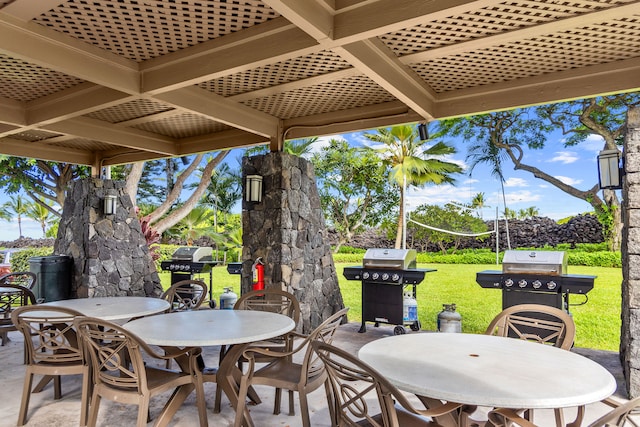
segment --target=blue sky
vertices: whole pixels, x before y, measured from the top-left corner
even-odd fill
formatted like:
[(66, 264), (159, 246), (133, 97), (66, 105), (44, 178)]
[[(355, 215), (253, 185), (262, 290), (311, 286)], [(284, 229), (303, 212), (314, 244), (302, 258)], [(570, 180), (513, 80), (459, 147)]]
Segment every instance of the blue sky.
[[(481, 164), (475, 168), (472, 175), (468, 174), (467, 162), (465, 160), (467, 153), (464, 142), (457, 140), (446, 141), (458, 149), (457, 154), (451, 156), (448, 160), (460, 164), (467, 172), (459, 176), (455, 185), (429, 185), (421, 189), (411, 189), (408, 194), (407, 206), (410, 211), (422, 204), (435, 204), (442, 205), (449, 202), (468, 203), (478, 192), (484, 192), (487, 207), (482, 212), (483, 219), (494, 219), (497, 205), (501, 213), (504, 209), (499, 181), (490, 175), (489, 167)], [(525, 151), (524, 162), (537, 167), (555, 177), (580, 189), (585, 190), (597, 183), (596, 155), (604, 145), (600, 137), (590, 139), (575, 147), (565, 148), (560, 134), (552, 134), (543, 150)], [(541, 216), (557, 219), (593, 210), (589, 204), (567, 194), (524, 171), (515, 171), (508, 161), (503, 171), (506, 180), (505, 189), (508, 208), (516, 211), (533, 206), (539, 210)], [(363, 132), (321, 137), (314, 148), (318, 149), (332, 138), (345, 140), (354, 145), (367, 145), (372, 143), (363, 136)], [(17, 221), (12, 222), (0, 221), (0, 241), (15, 240), (19, 235)], [(34, 238), (42, 237), (41, 226), (29, 219), (23, 219), (23, 235)], [(227, 158), (231, 167), (238, 167), (237, 158), (242, 155), (242, 150), (234, 150)], [(9, 198), (5, 195), (0, 193), (0, 203), (4, 203)]]

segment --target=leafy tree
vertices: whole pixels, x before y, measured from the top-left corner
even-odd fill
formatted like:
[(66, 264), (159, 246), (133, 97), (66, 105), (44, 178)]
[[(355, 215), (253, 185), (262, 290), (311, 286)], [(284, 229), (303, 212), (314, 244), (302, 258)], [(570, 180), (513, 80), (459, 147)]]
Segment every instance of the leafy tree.
[(612, 216), (613, 224), (610, 228), (610, 236), (605, 236), (610, 240), (612, 249), (620, 248), (622, 224), (620, 202), (616, 192), (611, 190), (603, 190), (603, 200), (598, 195), (599, 187), (596, 182), (589, 188), (582, 190), (564, 182), (536, 166), (526, 163), (524, 147), (531, 149), (541, 149), (548, 146), (547, 137), (552, 130), (560, 130), (566, 138), (563, 142), (564, 147), (576, 146), (592, 135), (597, 135), (603, 138), (603, 149), (618, 150), (624, 136), (624, 125), (628, 108), (640, 105), (640, 93), (629, 93), (577, 100), (573, 101), (447, 120), (440, 122), (440, 132), (445, 135), (454, 136), (462, 136), (466, 141), (481, 145), (486, 145), (486, 150), (497, 150), (511, 162), (516, 170), (523, 170), (553, 185), (571, 196), (584, 200), (592, 205), (596, 213), (606, 212)]
[[(295, 140), (285, 140), (283, 147), (283, 152), (289, 154), (301, 157), (311, 153), (312, 146), (318, 139), (318, 137)], [(246, 150), (246, 155), (254, 155), (269, 153), (269, 145), (259, 145)]]
[(422, 187), (428, 183), (439, 184), (455, 182), (451, 175), (463, 172), (462, 168), (456, 164), (442, 160), (441, 157), (456, 153), (455, 148), (443, 142), (432, 144), (430, 140), (420, 140), (417, 130), (413, 125), (401, 125), (388, 128), (379, 128), (375, 134), (365, 133), (365, 137), (374, 142), (381, 143), (382, 147), (373, 148), (382, 158), (385, 163), (391, 167), (390, 180), (400, 188), (398, 224), (395, 247), (399, 248), (403, 245), (404, 209), (405, 191), (410, 186)]
[(0, 220), (4, 220), (9, 222), (12, 220), (12, 216), (11, 213), (7, 207), (6, 204), (4, 204), (0, 206)]
[(331, 139), (328, 145), (313, 155), (311, 159), (319, 182), (319, 191), (321, 202), (325, 215), (330, 227), (334, 228), (338, 235), (338, 242), (333, 250), (337, 252), (342, 245), (350, 240), (355, 232), (361, 230), (365, 227), (378, 225), (383, 217), (398, 203), (397, 193), (392, 190), (386, 177), (388, 171), (387, 167), (373, 151), (355, 148), (343, 140)]
[(467, 237), (459, 234), (475, 234), (487, 231), (487, 225), (480, 219), (472, 214), (472, 208), (462, 208), (458, 205), (448, 203), (442, 207), (435, 205), (420, 205), (411, 215), (411, 219), (429, 227), (424, 227), (413, 222), (408, 225), (412, 230), (413, 237), (418, 241), (426, 242), (423, 246), (422, 251), (426, 250), (426, 243), (430, 242), (436, 244), (444, 255), (450, 247), (454, 252)]
[(200, 204), (213, 208), (213, 224), (214, 230), (218, 231), (218, 217), (219, 213), (225, 215), (229, 213), (233, 207), (242, 197), (242, 188), (241, 177), (239, 173), (232, 170), (229, 165), (225, 163), (215, 170), (212, 175), (204, 197), (200, 200)]
[(179, 235), (179, 236), (187, 241), (187, 245), (191, 246), (196, 239), (204, 235), (211, 234), (215, 231), (211, 225), (213, 213), (212, 211), (202, 206), (198, 206), (193, 209), (174, 227), (173, 234)]
[(240, 261), (243, 243), (242, 234), (242, 227), (236, 227), (220, 233), (215, 233), (211, 236), (218, 245), (221, 245), (226, 254), (229, 253), (230, 257), (225, 256), (225, 261)]
[(11, 196), (9, 201), (4, 204), (4, 207), (11, 212), (13, 212), (14, 216), (17, 220), (19, 229), (19, 237), (22, 238), (23, 237), (22, 230), (22, 218), (27, 215), (28, 208), (28, 204), (24, 198), (20, 194), (13, 196)]
[(47, 237), (47, 225), (53, 220), (54, 216), (49, 209), (45, 208), (40, 204), (33, 202), (26, 204), (26, 209), (25, 216), (39, 223), (42, 229), (43, 237)]

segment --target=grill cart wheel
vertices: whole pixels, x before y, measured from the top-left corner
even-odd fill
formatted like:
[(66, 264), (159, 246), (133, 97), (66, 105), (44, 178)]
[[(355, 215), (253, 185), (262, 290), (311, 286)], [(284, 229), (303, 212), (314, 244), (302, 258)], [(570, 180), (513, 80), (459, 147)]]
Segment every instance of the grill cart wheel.
[(412, 323), (410, 327), (412, 331), (416, 332), (420, 330), (421, 329), (421, 325), (419, 321), (416, 321)]
[(405, 327), (397, 325), (399, 326), (395, 326), (394, 331), (394, 335), (401, 335), (406, 333)]

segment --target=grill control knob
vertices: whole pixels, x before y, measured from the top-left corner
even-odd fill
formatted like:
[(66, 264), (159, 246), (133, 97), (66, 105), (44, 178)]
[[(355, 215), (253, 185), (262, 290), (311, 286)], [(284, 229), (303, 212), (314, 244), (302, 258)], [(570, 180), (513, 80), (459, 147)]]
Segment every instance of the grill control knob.
[(367, 279), (368, 279), (370, 275), (368, 271), (367, 273), (366, 271), (362, 273), (362, 278), (366, 280)]
[(541, 281), (539, 280), (535, 280), (532, 284), (534, 289), (539, 289), (542, 285)]
[(522, 288), (526, 287), (527, 285), (527, 281), (525, 279), (521, 279), (518, 283), (519, 287)]
[(555, 289), (557, 286), (556, 282), (552, 281), (551, 281), (547, 283), (547, 288), (551, 290)]
[(382, 280), (384, 281), (388, 281), (389, 277), (389, 274), (387, 273), (383, 273), (382, 276)]
[(374, 280), (378, 280), (379, 276), (379, 273), (375, 272), (377, 273), (373, 273), (372, 275), (372, 279)]
[(506, 279), (504, 283), (504, 284), (506, 287), (510, 287), (513, 286), (513, 282), (514, 283), (512, 279)]
[(400, 278), (400, 275), (398, 273), (394, 273), (392, 276), (392, 281), (397, 282), (399, 282)]

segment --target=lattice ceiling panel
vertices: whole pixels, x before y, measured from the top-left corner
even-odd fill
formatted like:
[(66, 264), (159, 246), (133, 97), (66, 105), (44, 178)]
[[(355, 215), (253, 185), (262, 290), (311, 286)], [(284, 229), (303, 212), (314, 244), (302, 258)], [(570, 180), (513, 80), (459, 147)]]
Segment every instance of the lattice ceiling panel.
[[(577, 30), (568, 31), (507, 44), (497, 48), (487, 49), (448, 57), (413, 65), (414, 70), (425, 79), (434, 90), (439, 93), (451, 90), (502, 82), (575, 68), (632, 58), (640, 55), (640, 18), (630, 18), (609, 23), (605, 26), (591, 26)], [(611, 49), (610, 45), (616, 45), (618, 49)]]
[(51, 142), (49, 145), (64, 148), (69, 148), (86, 151), (107, 151), (117, 149), (121, 147), (115, 145), (93, 140), (81, 138), (76, 138), (72, 139)]
[(323, 51), (314, 54), (277, 63), (240, 73), (236, 73), (219, 79), (201, 83), (200, 87), (225, 97), (248, 92), (254, 90), (265, 88), (345, 69), (352, 66), (333, 51)]
[(71, 0), (34, 19), (37, 23), (130, 59), (141, 61), (153, 58), (256, 25), (278, 16), (274, 11), (257, 0), (200, 1), (192, 0), (156, 0), (152, 1), (138, 0)]
[(50, 70), (16, 59), (0, 53), (0, 74), (2, 77), (0, 80), (0, 96), (18, 101), (28, 102), (72, 87), (84, 82), (83, 80), (61, 73)]
[(112, 123), (118, 123), (149, 116), (163, 112), (172, 110), (174, 108), (152, 100), (144, 99), (139, 99), (87, 114), (86, 116), (92, 118), (105, 121)]
[(202, 135), (229, 129), (232, 129), (225, 125), (195, 114), (185, 113), (162, 119), (133, 126), (135, 128), (167, 136), (177, 139), (185, 138)]
[(450, 45), (548, 22), (568, 18), (600, 9), (604, 9), (617, 5), (629, 3), (634, 0), (615, 1), (611, 0), (582, 0), (554, 2), (544, 1), (520, 1), (507, 2), (494, 6), (480, 9), (427, 24), (388, 34), (380, 37), (388, 47), (400, 56), (426, 50)]
[(19, 140), (32, 142), (41, 141), (59, 136), (61, 135), (59, 134), (42, 130), (33, 129), (28, 131), (18, 133), (11, 135), (11, 138)]
[(282, 119), (286, 119), (304, 116), (331, 112), (377, 104), (396, 100), (393, 96), (367, 77), (360, 76), (339, 80), (333, 82), (282, 93), (272, 96), (260, 98), (245, 102), (244, 104)]

